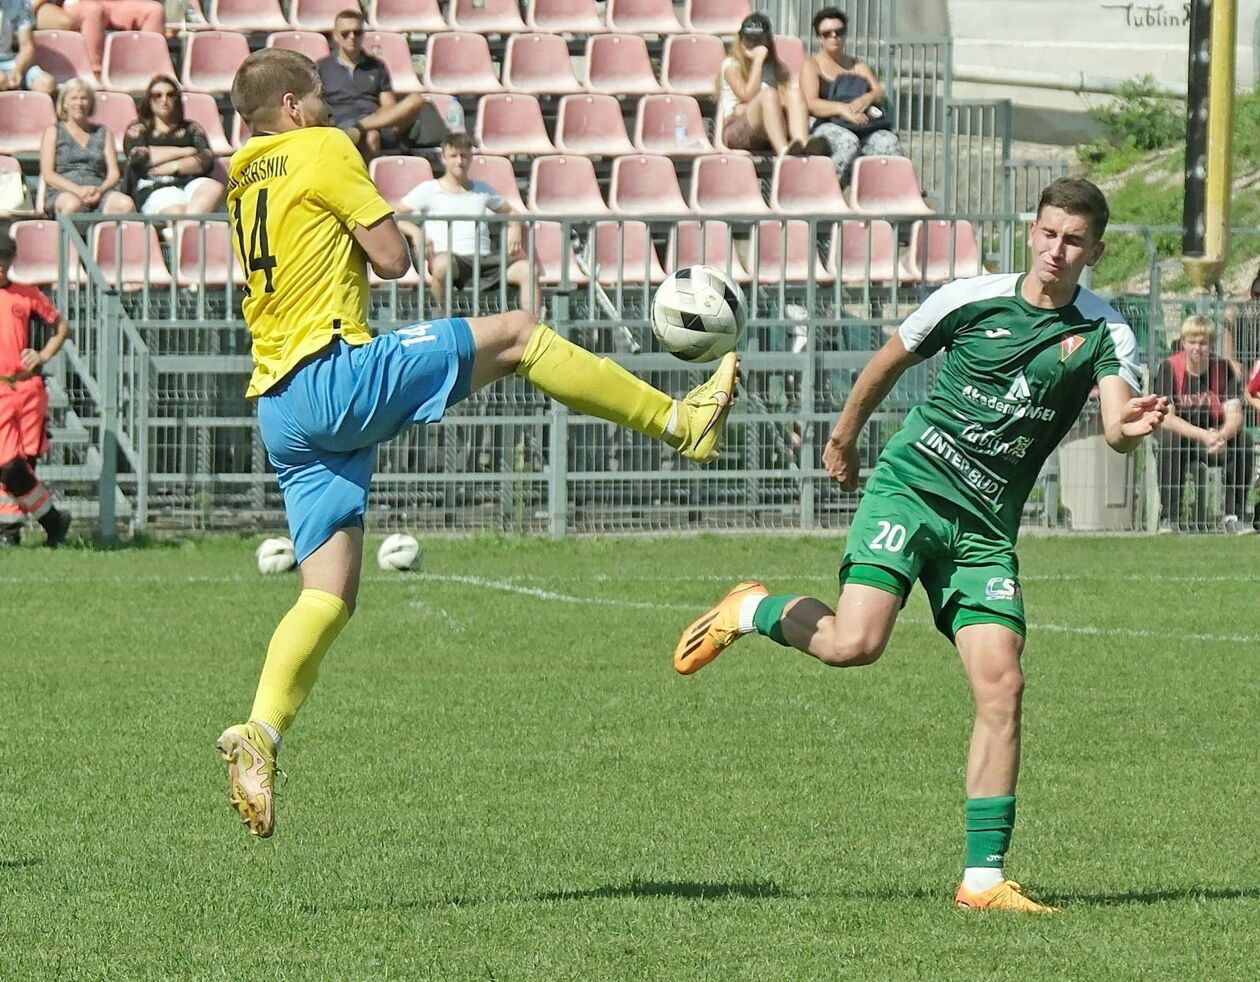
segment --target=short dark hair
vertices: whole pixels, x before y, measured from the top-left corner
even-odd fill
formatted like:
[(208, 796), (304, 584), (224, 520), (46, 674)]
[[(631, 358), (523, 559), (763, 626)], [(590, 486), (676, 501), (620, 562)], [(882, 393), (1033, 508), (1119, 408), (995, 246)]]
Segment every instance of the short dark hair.
[(313, 61), (299, 52), (280, 48), (264, 48), (249, 55), (237, 70), (231, 89), (231, 104), (252, 129), (257, 129), (259, 122), (269, 122), (273, 114), (278, 114), (284, 93), (292, 93), (300, 99), (315, 91), (321, 82), (317, 67)]
[(338, 12), (334, 18), (334, 22), (345, 19), (351, 19), (359, 23), (365, 23), (366, 18), (360, 10), (348, 8)]
[(466, 132), (462, 131), (452, 131), (445, 134), (440, 141), (440, 147), (443, 149), (461, 150), (466, 152), (470, 152), (474, 150), (475, 146), (472, 136)]
[(834, 7), (823, 7), (812, 17), (812, 30), (814, 34), (818, 34), (819, 26), (824, 20), (830, 20), (834, 19), (841, 21), (843, 33), (847, 33), (847, 29), (848, 19), (846, 14), (838, 8)]
[(1062, 177), (1052, 182), (1043, 189), (1037, 206), (1037, 218), (1048, 207), (1055, 207), (1071, 214), (1087, 218), (1091, 233), (1096, 240), (1102, 239), (1109, 221), (1110, 212), (1103, 192), (1092, 182), (1079, 178)]

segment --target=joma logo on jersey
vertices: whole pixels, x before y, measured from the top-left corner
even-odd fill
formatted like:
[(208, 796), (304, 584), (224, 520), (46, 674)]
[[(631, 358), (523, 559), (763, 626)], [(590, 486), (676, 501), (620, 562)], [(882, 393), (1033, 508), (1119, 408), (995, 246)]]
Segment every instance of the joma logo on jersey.
[(995, 577), (989, 579), (986, 585), (986, 598), (990, 600), (1016, 600), (1021, 594), (1021, 590), (1016, 580), (1012, 578)]
[(1062, 338), (1060, 342), (1060, 348), (1061, 352), (1060, 361), (1065, 362), (1083, 345), (1085, 341), (1084, 337), (1077, 335), (1070, 335)]

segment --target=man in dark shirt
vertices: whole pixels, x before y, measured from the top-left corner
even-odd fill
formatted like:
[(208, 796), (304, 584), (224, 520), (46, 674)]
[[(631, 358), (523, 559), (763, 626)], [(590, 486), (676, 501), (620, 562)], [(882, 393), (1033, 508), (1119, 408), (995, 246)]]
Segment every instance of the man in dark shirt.
[(1183, 481), (1187, 468), (1200, 462), (1224, 466), (1225, 512), (1223, 524), (1227, 532), (1245, 534), (1256, 531), (1254, 521), (1244, 521), (1240, 516), (1251, 518), (1245, 507), (1253, 475), (1253, 443), (1243, 430), (1241, 383), (1226, 361), (1211, 354), (1216, 329), (1210, 319), (1202, 315), (1191, 315), (1182, 323), (1180, 350), (1164, 360), (1154, 380), (1153, 391), (1170, 398), (1170, 411), (1159, 434), (1162, 517), (1161, 528), (1171, 528), (1178, 524)]

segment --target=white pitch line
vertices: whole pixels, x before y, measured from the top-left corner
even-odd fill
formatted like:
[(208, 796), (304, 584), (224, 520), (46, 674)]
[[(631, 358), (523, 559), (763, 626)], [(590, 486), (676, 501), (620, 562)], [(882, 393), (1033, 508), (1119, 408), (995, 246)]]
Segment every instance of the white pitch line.
[(573, 604), (609, 606), (634, 609), (655, 610), (665, 609), (695, 611), (700, 605), (683, 605), (633, 601), (610, 598), (581, 597), (533, 587), (523, 586), (511, 581), (492, 580), (476, 576), (430, 574), (420, 573), (417, 578), (430, 581), (462, 584), (521, 595), (547, 601)]

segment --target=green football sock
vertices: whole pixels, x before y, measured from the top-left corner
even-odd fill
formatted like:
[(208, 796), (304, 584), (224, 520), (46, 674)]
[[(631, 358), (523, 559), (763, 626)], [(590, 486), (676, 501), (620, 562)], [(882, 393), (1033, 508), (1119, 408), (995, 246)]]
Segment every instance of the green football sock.
[(756, 631), (783, 646), (791, 647), (782, 634), (781, 622), (786, 608), (799, 598), (795, 595), (777, 595), (764, 597), (758, 605), (754, 613), (753, 621)]
[(1012, 835), (1016, 812), (1016, 799), (1014, 795), (999, 796), (967, 799), (965, 805), (965, 868), (1002, 868)]

